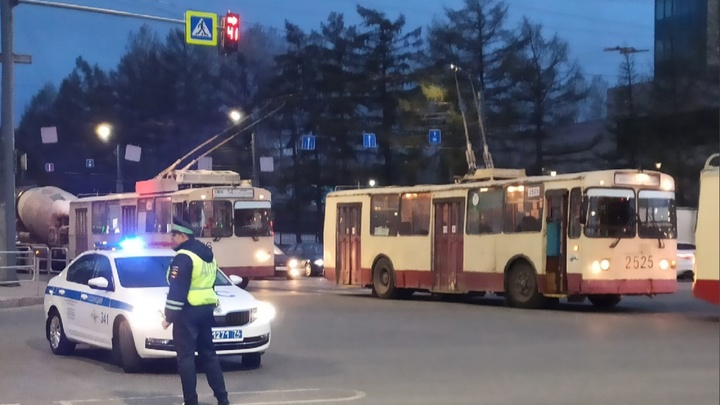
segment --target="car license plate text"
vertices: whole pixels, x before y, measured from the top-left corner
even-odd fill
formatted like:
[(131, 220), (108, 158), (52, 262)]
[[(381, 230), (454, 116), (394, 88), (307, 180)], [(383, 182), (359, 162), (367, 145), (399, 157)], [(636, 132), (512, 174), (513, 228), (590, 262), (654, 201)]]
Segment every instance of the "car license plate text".
[(233, 330), (213, 330), (213, 340), (242, 340), (242, 329), (235, 329)]

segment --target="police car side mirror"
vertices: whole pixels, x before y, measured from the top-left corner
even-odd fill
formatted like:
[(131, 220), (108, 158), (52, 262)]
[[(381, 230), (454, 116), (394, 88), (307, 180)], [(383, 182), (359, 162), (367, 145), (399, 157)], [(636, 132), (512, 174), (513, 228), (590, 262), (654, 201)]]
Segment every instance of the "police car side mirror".
[(91, 288), (96, 289), (107, 290), (109, 285), (109, 281), (106, 278), (102, 277), (98, 277), (88, 280), (88, 284)]
[(239, 285), (241, 284), (243, 280), (242, 277), (240, 277), (236, 275), (230, 275), (229, 278), (231, 282), (235, 285)]

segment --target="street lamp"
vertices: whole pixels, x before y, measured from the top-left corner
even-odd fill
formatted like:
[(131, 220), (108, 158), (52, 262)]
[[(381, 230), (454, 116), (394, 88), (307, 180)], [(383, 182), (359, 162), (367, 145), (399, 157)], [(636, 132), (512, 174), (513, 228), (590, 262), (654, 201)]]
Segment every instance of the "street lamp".
[(240, 122), (243, 117), (243, 116), (242, 112), (236, 109), (234, 109), (229, 111), (228, 115), (231, 120), (236, 124)]
[(376, 183), (377, 182), (373, 179), (370, 179), (368, 183), (370, 187), (375, 187)]
[[(116, 193), (123, 193), (123, 186), (121, 168), (120, 144), (119, 142), (115, 144), (116, 166)], [(107, 143), (110, 141), (112, 134), (112, 126), (107, 123), (100, 123), (96, 128), (96, 133), (99, 138), (102, 142)]]

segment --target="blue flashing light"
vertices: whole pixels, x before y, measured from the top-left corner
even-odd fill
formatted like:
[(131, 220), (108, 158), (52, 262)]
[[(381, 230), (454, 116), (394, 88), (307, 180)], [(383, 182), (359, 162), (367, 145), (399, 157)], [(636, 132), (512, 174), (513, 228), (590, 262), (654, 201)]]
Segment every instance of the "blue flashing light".
[(145, 247), (145, 243), (142, 239), (138, 238), (127, 238), (119, 243), (120, 247), (124, 250), (139, 250), (144, 248)]

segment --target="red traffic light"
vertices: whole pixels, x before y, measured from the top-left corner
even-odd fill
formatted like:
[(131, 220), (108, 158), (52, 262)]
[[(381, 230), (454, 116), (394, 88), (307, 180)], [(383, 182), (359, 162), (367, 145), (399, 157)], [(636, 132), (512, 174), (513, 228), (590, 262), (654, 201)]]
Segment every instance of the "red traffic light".
[(223, 20), (223, 24), (222, 51), (225, 53), (237, 52), (240, 35), (240, 15), (235, 13), (228, 12)]

